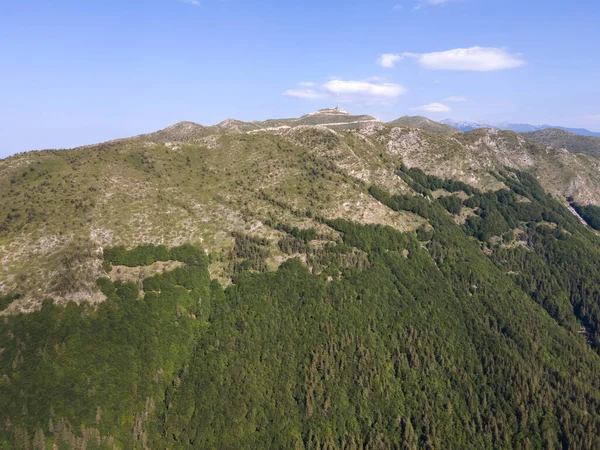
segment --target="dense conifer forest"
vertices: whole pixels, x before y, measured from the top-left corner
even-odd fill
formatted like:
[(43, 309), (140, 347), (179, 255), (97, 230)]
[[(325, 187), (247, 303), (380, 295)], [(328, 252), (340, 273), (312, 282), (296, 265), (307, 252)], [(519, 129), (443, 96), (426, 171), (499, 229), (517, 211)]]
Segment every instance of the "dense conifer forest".
[[(375, 185), (368, 193), (392, 209), (415, 213), (428, 222), (415, 232), (403, 233), (383, 225), (362, 225), (344, 220), (318, 219), (337, 237), (335, 242), (317, 246), (319, 231), (278, 225), (285, 235), (276, 245), (290, 258), (275, 271), (267, 271), (264, 262), (269, 242), (249, 234), (237, 234), (229, 260), (234, 273), (234, 284), (224, 289), (208, 272), (208, 259), (203, 250), (189, 245), (171, 248), (162, 246), (116, 247), (104, 249), (105, 270), (115, 266), (147, 266), (159, 261), (179, 261), (180, 266), (137, 283), (100, 278), (97, 282), (108, 299), (103, 304), (58, 306), (47, 300), (39, 312), (3, 317), (0, 334), (0, 448), (112, 449), (285, 448), (523, 449), (600, 448), (600, 239), (526, 173), (506, 170), (496, 174), (507, 189), (485, 193), (461, 183), (429, 176), (418, 170), (400, 167), (397, 172), (419, 195), (394, 195)], [(449, 194), (435, 199), (431, 192), (442, 189)], [(469, 212), (461, 225), (452, 217)]]
[(596, 206), (592, 205), (585, 205), (585, 206), (575, 202), (572, 202), (571, 205), (580, 216), (584, 219), (587, 224), (596, 230), (600, 230), (600, 208)]

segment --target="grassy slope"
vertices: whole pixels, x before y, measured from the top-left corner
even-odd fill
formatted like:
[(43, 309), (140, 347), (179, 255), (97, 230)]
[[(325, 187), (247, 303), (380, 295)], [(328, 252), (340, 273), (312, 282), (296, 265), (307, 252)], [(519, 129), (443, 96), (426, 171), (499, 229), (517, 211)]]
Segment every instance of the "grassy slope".
[[(117, 244), (134, 245), (145, 242), (174, 245), (189, 242), (204, 245), (211, 253), (226, 254), (233, 244), (232, 231), (250, 231), (267, 236), (278, 235), (266, 222), (306, 226), (315, 223), (305, 214), (345, 217), (367, 222), (384, 222), (404, 231), (418, 226), (422, 221), (409, 214), (397, 214), (380, 205), (367, 195), (364, 183), (376, 175), (388, 179), (388, 185), (396, 190), (406, 189), (372, 147), (352, 148), (335, 134), (333, 138), (327, 133), (318, 132), (312, 137), (309, 130), (290, 139), (270, 134), (251, 135), (225, 134), (206, 144), (181, 142), (174, 144), (149, 142), (145, 139), (132, 139), (75, 150), (26, 153), (0, 162), (0, 188), (8, 195), (0, 206), (1, 292), (6, 293), (14, 290), (26, 293), (38, 300), (49, 295), (58, 298), (93, 297), (93, 282), (101, 273), (98, 254), (103, 246)], [(74, 280), (65, 293), (52, 284), (60, 277)], [(227, 276), (217, 257), (210, 270), (224, 281)], [(363, 182), (352, 175), (360, 170)], [(20, 301), (21, 308), (28, 305), (26, 297)], [(70, 266), (69, 273), (63, 273), (62, 266)], [(76, 264), (68, 264), (67, 259), (77, 259)], [(62, 272), (48, 276), (60, 267)]]
[[(8, 432), (0, 433), (0, 445), (21, 442), (43, 432), (48, 444), (59, 443), (68, 449), (81, 445), (80, 423), (91, 447), (97, 434), (102, 445), (90, 448), (356, 448), (540, 448), (544, 447), (595, 448), (598, 444), (600, 396), (600, 359), (577, 333), (559, 325), (506, 274), (480, 251), (480, 244), (455, 225), (439, 205), (420, 200), (430, 206), (429, 221), (436, 226), (425, 242), (419, 242), (415, 233), (404, 234), (378, 226), (361, 227), (345, 221), (327, 222), (342, 235), (344, 243), (368, 254), (369, 264), (342, 269), (341, 276), (311, 274), (301, 262), (291, 260), (276, 272), (243, 275), (225, 293), (213, 284), (209, 295), (205, 258), (198, 256), (199, 271), (186, 275), (187, 268), (144, 282), (145, 298), (137, 299), (137, 289), (121, 285), (99, 309), (71, 305), (65, 308), (47, 306), (39, 313), (9, 317), (1, 327), (0, 343), (8, 352), (1, 365), (4, 404), (0, 410), (13, 418)], [(575, 235), (595, 239), (562, 208), (566, 225)], [(135, 266), (145, 258), (141, 257), (123, 260)]]
[[(229, 277), (227, 255), (233, 245), (232, 231), (245, 231), (271, 238), (281, 234), (273, 226), (281, 222), (300, 227), (319, 227), (314, 216), (339, 217), (366, 223), (384, 223), (405, 231), (418, 227), (423, 221), (411, 214), (393, 212), (366, 194), (368, 184), (376, 183), (393, 193), (410, 191), (394, 171), (401, 161), (410, 167), (419, 167), (430, 173), (457, 179), (487, 190), (503, 187), (493, 173), (506, 166), (533, 172), (549, 192), (563, 197), (572, 196), (581, 204), (598, 203), (600, 196), (600, 160), (587, 155), (566, 153), (540, 147), (510, 132), (482, 130), (448, 136), (416, 129), (372, 124), (350, 133), (305, 126), (268, 133), (250, 134), (226, 131), (227, 126), (204, 127), (185, 122), (153, 134), (71, 150), (26, 153), (0, 161), (0, 188), (7, 198), (0, 206), (0, 296), (15, 292), (26, 294), (8, 310), (26, 310), (39, 306), (42, 299), (49, 296), (59, 300), (103, 300), (92, 282), (103, 273), (99, 259), (102, 247), (116, 244), (134, 245), (146, 242), (178, 245), (187, 242), (201, 244), (212, 254), (211, 273), (226, 284)], [(274, 246), (268, 266), (274, 269), (284, 258)]]

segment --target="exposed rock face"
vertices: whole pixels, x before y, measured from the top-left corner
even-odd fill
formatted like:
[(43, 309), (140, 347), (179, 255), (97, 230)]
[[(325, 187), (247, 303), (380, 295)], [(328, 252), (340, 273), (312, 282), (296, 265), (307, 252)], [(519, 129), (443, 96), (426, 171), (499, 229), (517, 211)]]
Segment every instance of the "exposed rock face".
[(536, 144), (513, 132), (490, 129), (478, 129), (468, 133), (461, 133), (451, 136), (427, 133), (419, 129), (393, 128), (390, 133), (379, 138), (387, 147), (389, 153), (400, 158), (408, 167), (418, 167), (428, 172), (439, 176), (455, 178), (484, 189), (495, 189), (503, 187), (493, 175), (494, 171), (506, 167), (533, 172), (548, 191), (561, 197), (573, 196), (584, 204), (600, 204), (600, 159), (589, 155), (571, 153)]

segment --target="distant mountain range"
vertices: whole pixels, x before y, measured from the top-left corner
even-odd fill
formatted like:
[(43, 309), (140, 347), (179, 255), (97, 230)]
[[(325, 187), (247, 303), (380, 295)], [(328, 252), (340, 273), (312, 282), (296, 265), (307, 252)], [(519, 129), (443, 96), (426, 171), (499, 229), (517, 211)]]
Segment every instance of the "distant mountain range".
[(458, 121), (447, 119), (440, 122), (440, 123), (451, 126), (461, 131), (466, 132), (481, 128), (491, 128), (503, 130), (507, 130), (522, 133), (533, 132), (548, 129), (560, 129), (578, 135), (600, 137), (600, 132), (593, 132), (589, 130), (581, 128), (572, 128), (548, 125), (535, 125), (518, 123), (500, 122), (492, 122), (488, 123), (471, 121)]

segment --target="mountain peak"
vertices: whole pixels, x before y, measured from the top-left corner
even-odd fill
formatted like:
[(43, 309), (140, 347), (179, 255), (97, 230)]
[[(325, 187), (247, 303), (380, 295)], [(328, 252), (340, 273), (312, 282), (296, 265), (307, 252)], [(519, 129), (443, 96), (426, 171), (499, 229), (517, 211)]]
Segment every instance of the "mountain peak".
[(305, 116), (324, 115), (344, 115), (349, 116), (350, 114), (344, 110), (338, 107), (339, 108), (326, 108), (310, 113)]
[(451, 126), (437, 122), (422, 116), (409, 116), (405, 115), (391, 122), (387, 122), (389, 126), (402, 126), (421, 129), (425, 131), (437, 133), (448, 134), (448, 135), (457, 133), (459, 131)]
[(167, 130), (171, 131), (172, 130), (191, 130), (199, 128), (204, 128), (204, 126), (200, 124), (190, 121), (180, 121), (164, 129)]
[(190, 141), (204, 137), (208, 134), (210, 134), (210, 128), (191, 121), (181, 121), (162, 130), (141, 136), (141, 137), (161, 142), (164, 141)]
[(379, 119), (369, 115), (355, 115), (347, 112), (339, 108), (325, 108), (303, 116), (297, 119), (292, 120), (289, 124), (290, 126), (311, 125), (319, 125), (331, 127), (335, 127), (336, 130), (343, 129), (348, 129), (359, 128), (366, 125), (374, 123), (380, 123)]

